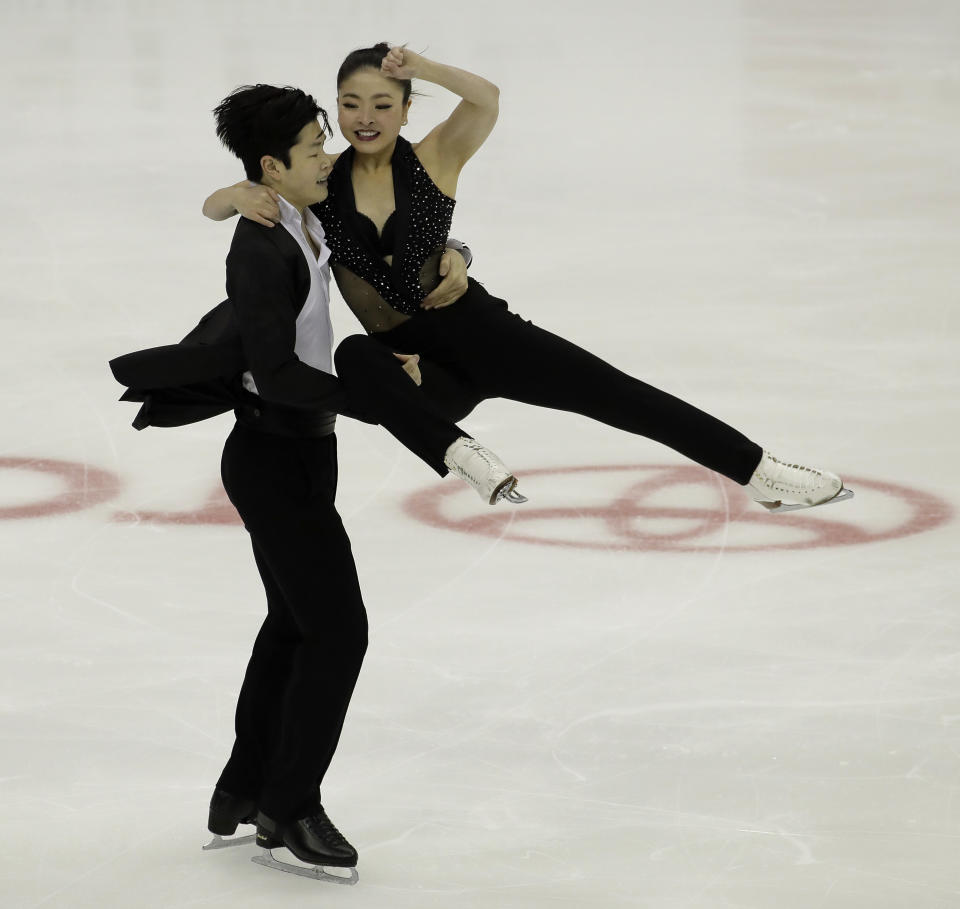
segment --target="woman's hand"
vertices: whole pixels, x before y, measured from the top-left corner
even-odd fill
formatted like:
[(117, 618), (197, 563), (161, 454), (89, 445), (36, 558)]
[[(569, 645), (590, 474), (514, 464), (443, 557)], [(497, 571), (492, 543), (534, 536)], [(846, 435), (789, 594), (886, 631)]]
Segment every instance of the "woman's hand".
[(394, 356), (402, 362), (402, 368), (417, 386), (421, 385), (422, 379), (418, 365), (419, 361), (419, 355), (415, 354), (403, 354), (394, 352)]
[(416, 78), (424, 58), (403, 46), (396, 46), (391, 48), (381, 63), (381, 74), (396, 79), (405, 80)]
[(271, 188), (261, 185), (248, 185), (235, 185), (232, 201), (238, 213), (242, 216), (265, 226), (272, 227), (280, 220), (280, 213), (277, 192)]
[(460, 252), (452, 249), (447, 249), (440, 260), (438, 271), (443, 279), (431, 293), (424, 299), (420, 305), (424, 310), (448, 306), (462, 297), (468, 289), (467, 270), (466, 262)]

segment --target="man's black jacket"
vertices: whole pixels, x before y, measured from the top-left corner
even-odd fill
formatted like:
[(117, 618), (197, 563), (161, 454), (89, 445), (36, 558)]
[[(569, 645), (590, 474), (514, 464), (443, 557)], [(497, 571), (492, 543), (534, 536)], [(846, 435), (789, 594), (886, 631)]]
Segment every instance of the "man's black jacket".
[(280, 225), (269, 228), (240, 217), (226, 261), (227, 299), (209, 312), (180, 343), (133, 352), (109, 361), (114, 377), (128, 388), (120, 400), (142, 402), (133, 427), (184, 425), (224, 413), (252, 400), (240, 382), (243, 371), (252, 372), (261, 399), (278, 405), (319, 411), (348, 412), (342, 387), (336, 377), (301, 362), (294, 353), (297, 317), (310, 290), (310, 272), (298, 242)]

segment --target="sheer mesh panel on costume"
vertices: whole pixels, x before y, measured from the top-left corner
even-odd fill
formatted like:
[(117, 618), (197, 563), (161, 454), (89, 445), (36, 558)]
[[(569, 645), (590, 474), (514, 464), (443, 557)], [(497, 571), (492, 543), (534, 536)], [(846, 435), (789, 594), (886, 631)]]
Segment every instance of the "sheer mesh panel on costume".
[[(371, 284), (344, 266), (335, 264), (332, 269), (338, 287), (346, 303), (368, 333), (388, 331), (412, 317), (393, 308), (377, 291)], [(424, 297), (440, 283), (439, 262), (445, 250), (441, 248), (432, 253), (426, 260), (420, 271), (419, 281)]]
[(368, 333), (380, 332), (389, 330), (411, 318), (392, 308), (374, 288), (371, 284), (359, 277), (344, 266), (334, 265), (332, 270), (341, 294), (349, 307)]

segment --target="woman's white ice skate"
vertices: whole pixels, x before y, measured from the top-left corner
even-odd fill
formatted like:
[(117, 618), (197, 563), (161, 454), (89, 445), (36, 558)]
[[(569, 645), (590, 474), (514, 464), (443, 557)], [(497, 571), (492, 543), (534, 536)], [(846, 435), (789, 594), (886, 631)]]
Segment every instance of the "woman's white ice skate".
[(753, 499), (772, 512), (785, 512), (844, 501), (853, 497), (853, 490), (845, 488), (840, 477), (828, 471), (816, 469), (797, 464), (789, 464), (764, 451), (760, 462), (746, 488)]
[(496, 454), (471, 438), (461, 437), (449, 446), (443, 461), (450, 471), (472, 486), (484, 501), (491, 505), (504, 501), (514, 504), (526, 503), (528, 499), (517, 491), (517, 479), (507, 469)]

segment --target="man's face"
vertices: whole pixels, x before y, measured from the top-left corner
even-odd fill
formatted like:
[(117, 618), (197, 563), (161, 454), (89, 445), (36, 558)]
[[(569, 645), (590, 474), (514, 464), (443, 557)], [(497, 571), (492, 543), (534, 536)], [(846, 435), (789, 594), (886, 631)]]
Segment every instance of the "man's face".
[(303, 127), (298, 135), (297, 141), (289, 150), (290, 168), (285, 167), (282, 162), (272, 159), (276, 164), (276, 172), (270, 174), (274, 187), (286, 200), (299, 209), (324, 200), (328, 194), (327, 179), (332, 168), (331, 158), (323, 149), (326, 136), (318, 120)]

